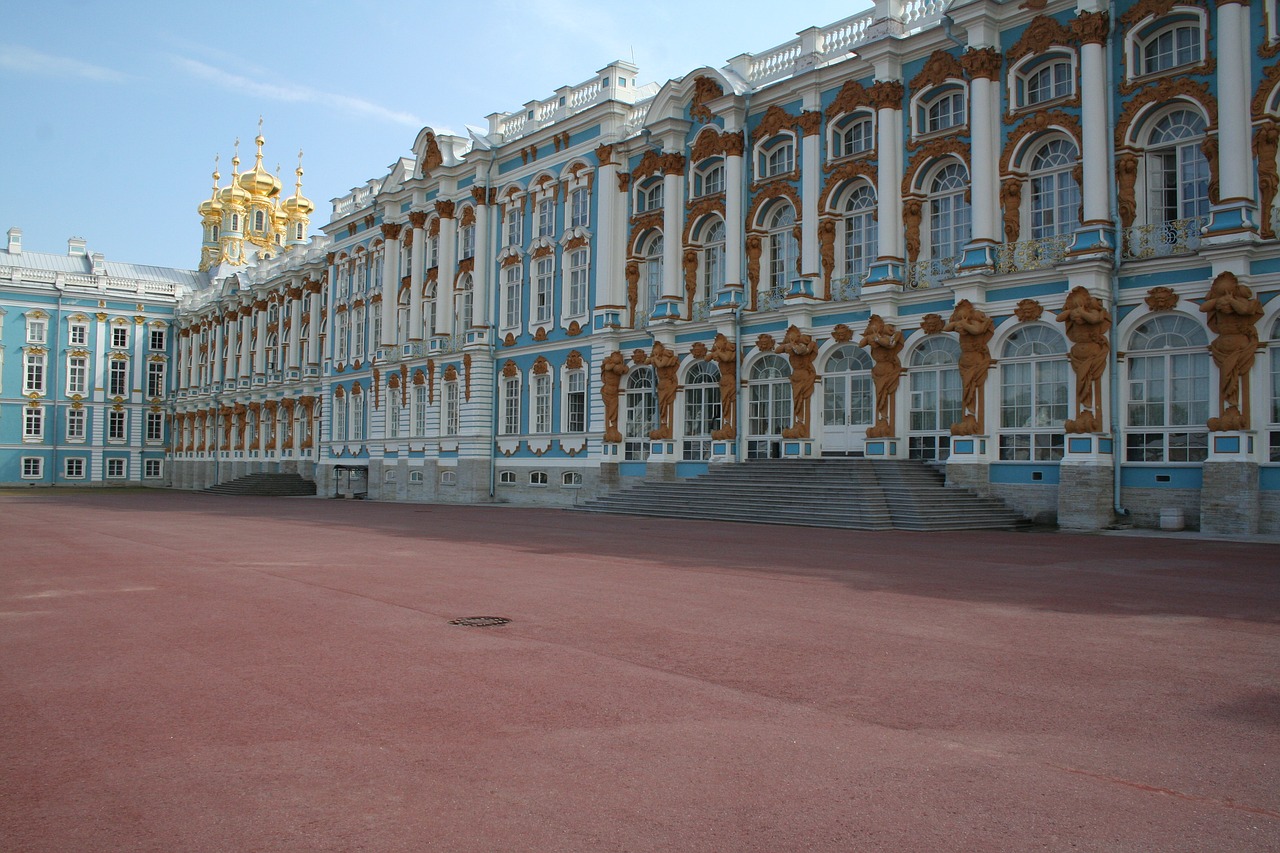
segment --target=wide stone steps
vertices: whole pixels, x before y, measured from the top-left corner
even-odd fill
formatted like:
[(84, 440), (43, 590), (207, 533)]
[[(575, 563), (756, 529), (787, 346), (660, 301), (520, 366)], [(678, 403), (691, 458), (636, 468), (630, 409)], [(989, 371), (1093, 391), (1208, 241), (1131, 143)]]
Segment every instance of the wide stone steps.
[(978, 496), (969, 490), (946, 486), (942, 473), (918, 461), (847, 459), (757, 461), (716, 467), (699, 477), (674, 481), (643, 481), (581, 504), (575, 509), (602, 513), (869, 530), (903, 530), (1018, 529), (1030, 523), (999, 501)]
[(208, 493), (228, 495), (273, 496), (314, 496), (317, 492), (316, 484), (295, 473), (257, 472), (223, 483), (208, 487), (204, 491)]

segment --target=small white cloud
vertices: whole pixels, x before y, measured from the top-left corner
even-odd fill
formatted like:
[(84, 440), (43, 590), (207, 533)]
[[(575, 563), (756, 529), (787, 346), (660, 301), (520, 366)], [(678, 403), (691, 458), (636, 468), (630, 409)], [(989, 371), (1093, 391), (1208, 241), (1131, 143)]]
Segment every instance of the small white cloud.
[(127, 80), (127, 75), (112, 69), (87, 63), (79, 60), (45, 53), (21, 45), (3, 44), (0, 48), (0, 68), (27, 74), (57, 77), (73, 77), (103, 82), (117, 83)]
[(325, 92), (301, 85), (285, 83), (279, 84), (265, 83), (232, 73), (200, 61), (182, 57), (173, 57), (173, 63), (193, 76), (224, 88), (271, 100), (304, 103), (314, 103), (347, 113), (370, 116), (394, 123), (416, 128), (422, 127), (425, 123), (410, 113), (394, 110), (359, 98), (333, 93)]

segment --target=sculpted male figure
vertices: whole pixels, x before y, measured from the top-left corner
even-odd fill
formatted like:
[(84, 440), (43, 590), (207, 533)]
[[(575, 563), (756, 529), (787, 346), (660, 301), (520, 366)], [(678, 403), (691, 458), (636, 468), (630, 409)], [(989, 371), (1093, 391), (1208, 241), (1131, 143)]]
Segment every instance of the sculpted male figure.
[(717, 333), (712, 346), (705, 356), (705, 360), (716, 362), (719, 367), (720, 377), (719, 384), (721, 399), (721, 429), (712, 431), (712, 438), (718, 440), (732, 440), (736, 438), (737, 353), (735, 344), (722, 333)]
[(605, 410), (605, 423), (604, 442), (620, 443), (624, 438), (618, 428), (620, 383), (628, 369), (621, 351), (613, 351), (601, 364), (601, 396)]
[(1252, 368), (1259, 339), (1256, 325), (1263, 313), (1262, 305), (1249, 288), (1241, 283), (1233, 273), (1223, 271), (1214, 281), (1200, 310), (1207, 314), (1207, 325), (1218, 336), (1210, 343), (1210, 351), (1219, 370), (1219, 399), (1220, 417), (1210, 418), (1207, 425), (1212, 431), (1244, 430), (1249, 428), (1250, 385), (1249, 372)]
[(992, 361), (988, 345), (994, 334), (994, 323), (984, 312), (973, 307), (969, 300), (963, 299), (958, 302), (943, 331), (958, 332), (961, 354), (958, 365), (962, 383), (962, 396), (963, 416), (959, 423), (951, 425), (950, 430), (953, 435), (970, 435), (981, 434), (983, 430), (984, 387)]
[(659, 427), (650, 432), (650, 439), (670, 439), (673, 434), (673, 422), (674, 404), (678, 383), (677, 379), (679, 359), (675, 352), (668, 348), (659, 341), (655, 341), (649, 361), (654, 368), (657, 375), (657, 399), (659, 419)]
[(813, 366), (818, 348), (812, 337), (799, 331), (797, 326), (791, 325), (775, 352), (787, 355), (791, 369), (792, 401), (793, 406), (792, 427), (783, 430), (783, 438), (810, 438), (810, 406), (817, 374)]
[(1099, 300), (1092, 296), (1084, 286), (1078, 286), (1070, 292), (1062, 309), (1055, 318), (1064, 324), (1065, 335), (1073, 343), (1069, 354), (1076, 381), (1076, 418), (1067, 420), (1064, 426), (1067, 433), (1083, 433), (1100, 432), (1103, 428), (1101, 415), (1102, 381), (1110, 349), (1107, 334), (1111, 326), (1111, 317)]
[(905, 344), (903, 335), (893, 325), (886, 323), (880, 315), (872, 315), (859, 343), (860, 347), (869, 347), (874, 364), (872, 374), (876, 403), (876, 423), (867, 430), (867, 438), (890, 437), (895, 435), (894, 398), (902, 371), (899, 355)]

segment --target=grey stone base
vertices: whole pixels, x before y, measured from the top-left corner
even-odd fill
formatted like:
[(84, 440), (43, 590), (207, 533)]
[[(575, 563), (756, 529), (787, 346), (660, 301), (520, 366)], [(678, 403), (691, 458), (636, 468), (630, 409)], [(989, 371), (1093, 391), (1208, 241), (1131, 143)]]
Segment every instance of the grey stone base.
[(1129, 516), (1125, 519), (1135, 527), (1159, 529), (1161, 522), (1161, 511), (1167, 509), (1181, 509), (1187, 530), (1195, 530), (1199, 528), (1200, 516), (1200, 489), (1172, 489), (1126, 488), (1121, 491), (1121, 505), (1129, 511)]
[(1057, 516), (1059, 526), (1064, 529), (1091, 530), (1105, 529), (1114, 523), (1113, 496), (1113, 469), (1110, 465), (1062, 464), (1059, 469)]
[(1261, 512), (1259, 497), (1259, 465), (1253, 462), (1208, 460), (1203, 465), (1200, 516), (1200, 529), (1205, 532), (1224, 534), (1258, 534)]

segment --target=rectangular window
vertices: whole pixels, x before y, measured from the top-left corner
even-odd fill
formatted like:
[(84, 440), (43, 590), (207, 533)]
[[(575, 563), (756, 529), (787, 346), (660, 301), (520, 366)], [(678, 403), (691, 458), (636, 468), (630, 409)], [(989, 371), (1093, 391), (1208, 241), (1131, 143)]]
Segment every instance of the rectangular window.
[(451, 436), (457, 435), (459, 430), (458, 393), (458, 382), (447, 382), (444, 388), (444, 435)]
[(113, 410), (108, 412), (107, 433), (108, 441), (117, 442), (122, 442), (126, 439), (127, 431), (127, 413), (122, 410)]
[(521, 391), (519, 379), (515, 377), (508, 377), (503, 384), (503, 408), (502, 435), (513, 435), (520, 433), (520, 395)]
[(582, 187), (572, 191), (570, 195), (570, 227), (588, 227), (590, 214), (590, 200), (589, 189)]
[(129, 330), (127, 326), (114, 326), (111, 331), (111, 346), (114, 348), (127, 348), (129, 341)]
[(345, 312), (338, 315), (335, 321), (335, 332), (334, 359), (341, 363), (347, 361), (348, 329), (349, 320)]
[(353, 325), (353, 357), (358, 359), (362, 357), (364, 353), (365, 343), (365, 328), (364, 313), (363, 309), (357, 309), (354, 314)]
[(128, 394), (128, 361), (118, 359), (110, 361), (109, 372), (108, 395), (114, 397), (122, 397)]
[(534, 376), (533, 400), (534, 412), (534, 422), (532, 432), (537, 433), (550, 433), (552, 426), (552, 386), (550, 374), (539, 374)]
[(514, 202), (508, 213), (506, 232), (506, 246), (520, 246), (523, 242), (523, 211), (519, 202)]
[(587, 250), (581, 249), (573, 252), (569, 259), (569, 281), (567, 314), (571, 317), (578, 317), (586, 314), (588, 301), (588, 255)]
[(68, 342), (70, 346), (86, 346), (88, 341), (87, 330), (87, 324), (83, 323), (69, 323)]
[(158, 443), (163, 441), (164, 433), (164, 417), (162, 412), (148, 412), (146, 415), (146, 441), (149, 443)]
[(473, 225), (466, 225), (461, 230), (461, 252), (460, 257), (463, 259), (472, 258), (475, 253), (475, 241), (476, 227)]
[(147, 392), (148, 398), (157, 398), (164, 396), (165, 384), (165, 364), (158, 362), (152, 362), (148, 364)]
[(44, 461), (42, 457), (22, 457), (21, 467), (23, 479), (41, 479), (43, 476), (43, 463)]
[(27, 336), (27, 343), (34, 344), (42, 344), (46, 343), (47, 335), (47, 321), (43, 318), (34, 318), (27, 318), (26, 326)]
[(23, 441), (38, 441), (43, 439), (44, 411), (40, 406), (32, 406), (24, 409)]
[(87, 409), (82, 408), (73, 408), (67, 411), (66, 432), (66, 437), (68, 441), (77, 442), (85, 441), (86, 435)]
[(161, 352), (165, 351), (166, 335), (164, 328), (151, 328), (149, 338), (149, 349), (154, 352)]
[(73, 356), (68, 358), (67, 375), (67, 395), (84, 395), (88, 394), (87, 383), (87, 357)]
[(548, 257), (540, 259), (536, 262), (535, 285), (535, 313), (534, 322), (538, 324), (550, 323), (552, 317), (554, 266), (554, 260)]
[(554, 235), (555, 229), (554, 217), (555, 213), (555, 203), (553, 199), (544, 199), (538, 203), (537, 218), (538, 216), (538, 236), (543, 237), (549, 237)]
[(23, 394), (45, 394), (45, 376), (46, 356), (42, 353), (26, 353)]
[(364, 437), (364, 399), (363, 395), (353, 395), (351, 399), (351, 416), (349, 432), (350, 439), (353, 441), (362, 441)]
[(112, 479), (120, 479), (126, 477), (126, 460), (119, 458), (106, 459), (106, 477)]
[(388, 397), (387, 418), (385, 431), (388, 438), (399, 438), (400, 432), (400, 419), (401, 405), (400, 390), (396, 388), (388, 388)]
[(575, 371), (566, 375), (566, 410), (565, 414), (564, 431), (569, 432), (586, 432), (586, 373), (581, 371)]
[(347, 420), (347, 400), (343, 397), (335, 396), (333, 400), (332, 413), (332, 423), (331, 440), (341, 442), (346, 440)]
[(521, 323), (521, 286), (522, 268), (520, 264), (514, 264), (507, 267), (504, 273), (504, 288), (503, 299), (504, 303), (503, 324), (503, 329), (517, 329)]
[(426, 435), (427, 406), (428, 405), (427, 390), (426, 385), (414, 385), (413, 414), (413, 430), (412, 435), (416, 437), (422, 437)]
[(163, 471), (163, 460), (157, 459), (148, 459), (144, 461), (144, 478), (158, 478), (162, 477)]
[(72, 457), (64, 459), (64, 479), (83, 479), (85, 476), (85, 459), (82, 457)]

